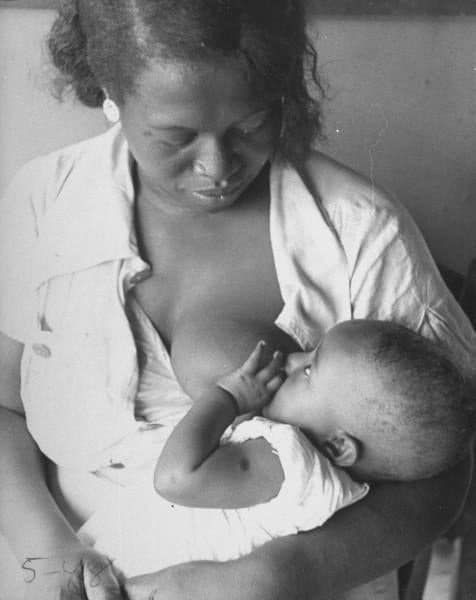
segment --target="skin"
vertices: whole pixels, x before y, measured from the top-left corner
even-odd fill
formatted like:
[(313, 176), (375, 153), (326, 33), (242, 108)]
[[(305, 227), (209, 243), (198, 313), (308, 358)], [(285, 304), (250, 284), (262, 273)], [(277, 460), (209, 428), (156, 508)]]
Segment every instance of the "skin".
[(91, 584), (103, 595), (96, 595), (97, 600), (117, 600), (123, 596), (108, 558), (93, 550), (81, 545), (70, 525), (61, 513), (49, 492), (44, 479), (45, 459), (32, 439), (26, 427), (23, 407), (20, 395), (20, 364), (23, 348), (22, 344), (0, 333), (0, 451), (2, 458), (0, 462), (0, 476), (2, 483), (0, 490), (0, 528), (6, 537), (22, 568), (22, 575), (25, 581), (25, 600), (49, 600), (60, 597), (69, 600), (83, 600), (90, 595)]
[[(279, 115), (276, 110), (276, 102), (255, 97), (248, 84), (246, 71), (235, 62), (223, 59), (222, 63), (192, 66), (166, 62), (154, 62), (138, 79), (137, 91), (121, 107), (121, 123), (137, 165), (138, 191), (157, 208), (169, 214), (198, 216), (222, 211), (234, 205), (261, 171), (274, 152), (276, 141)], [(217, 182), (226, 180), (227, 186), (217, 188), (224, 196), (201, 197), (199, 191), (216, 191)]]
[[(171, 351), (173, 367), (182, 386), (195, 399), (215, 380), (241, 365), (260, 338), (287, 353), (298, 349), (294, 341), (272, 325), (283, 306), (269, 241), (269, 196), (265, 166), (273, 155), (280, 124), (273, 118), (244, 139), (231, 134), (238, 126), (275, 102), (254, 97), (241, 69), (222, 63), (192, 67), (157, 62), (140, 75), (137, 89), (120, 108), (124, 131), (135, 159), (136, 225), (141, 254), (152, 265), (152, 275), (133, 291)], [(406, 561), (447, 527), (462, 504), (469, 472), (469, 465), (462, 465), (441, 477), (413, 484), (376, 486), (367, 499), (337, 515), (319, 531), (278, 540), (239, 560), (228, 563), (192, 563), (126, 582), (126, 598), (195, 599), (221, 599), (225, 588), (229, 599), (287, 600), (328, 597), (376, 576)], [(1, 462), (0, 521), (20, 561), (28, 556), (74, 556), (77, 562), (92, 551), (83, 549), (47, 490), (43, 475), (44, 459), (26, 430), (18, 385), (22, 345), (2, 335), (0, 339), (1, 392), (0, 447)], [(109, 577), (87, 591), (88, 597), (112, 600), (124, 597)], [(224, 195), (195, 195), (194, 191), (213, 188), (214, 182), (229, 178), (237, 186)], [(171, 149), (162, 118), (168, 131), (192, 131), (191, 143)], [(53, 586), (58, 597), (74, 600), (79, 596), (68, 590), (59, 575)], [(53, 592), (30, 588), (30, 597), (40, 600), (53, 597)], [(368, 551), (363, 552), (361, 540), (365, 538)]]
[[(273, 153), (279, 126), (271, 102), (255, 98), (244, 81), (245, 73), (226, 64), (189, 70), (177, 65), (158, 64), (143, 73), (136, 92), (120, 107), (124, 130), (136, 162), (135, 176), (138, 238), (142, 254), (152, 266), (152, 276), (133, 291), (170, 348), (175, 371), (184, 387), (194, 399), (207, 384), (243, 361), (259, 338), (266, 338), (272, 347), (280, 347), (287, 352), (297, 349), (297, 345), (273, 326), (274, 317), (283, 308), (269, 241), (266, 166)], [(29, 597), (39, 600), (61, 597), (67, 600), (76, 600), (84, 597), (114, 600), (125, 597), (106, 557), (81, 545), (71, 526), (59, 510), (46, 485), (44, 475), (48, 462), (37, 448), (26, 427), (20, 393), (20, 363), (23, 345), (0, 334), (1, 395), (0, 400), (0, 432), (2, 489), (0, 493), (0, 526), (5, 532), (20, 563), (31, 557), (42, 557), (44, 569), (35, 568), (35, 577), (27, 587)], [(213, 190), (216, 180), (229, 179), (232, 186), (222, 194), (195, 194), (200, 190)], [(191, 143), (170, 146), (170, 125), (174, 135), (193, 132)], [(81, 564), (92, 564), (97, 577), (82, 577)], [(59, 558), (72, 565), (66, 574), (56, 567)], [(256, 278), (262, 282), (263, 289), (256, 289)], [(202, 167), (198, 173), (194, 167), (197, 161)]]
[[(351, 328), (345, 323), (336, 326), (327, 333), (322, 342), (316, 350), (296, 357), (293, 369), (270, 403), (263, 410), (263, 415), (273, 420), (290, 423), (310, 432), (317, 443), (323, 445), (336, 431), (339, 427), (351, 425), (351, 431), (357, 415), (351, 409), (357, 404), (359, 399), (370, 393), (375, 392), (378, 384), (372, 373), (364, 364)], [(357, 395), (357, 401), (349, 402), (349, 398), (355, 399)]]
[[(320, 345), (311, 353), (299, 353), (290, 356), (287, 370), (289, 375), (270, 403), (263, 410), (263, 415), (274, 420), (292, 424), (301, 428), (334, 463), (342, 467), (352, 467), (352, 472), (364, 479), (369, 479), (368, 472), (378, 472), (381, 458), (387, 455), (387, 434), (380, 433), (379, 427), (375, 428), (375, 420), (379, 419), (372, 402), (377, 398), (387, 402), (392, 402), (381, 372), (376, 371), (374, 362), (366, 358), (365, 341), (369, 335), (365, 321), (354, 320), (340, 323), (327, 332)], [(402, 448), (393, 447), (392, 452), (401, 452)]]
[[(239, 64), (226, 62), (212, 65), (201, 65), (193, 68), (169, 63), (156, 63), (140, 77), (137, 92), (120, 107), (123, 128), (136, 162), (137, 226), (142, 254), (152, 266), (152, 276), (136, 287), (134, 292), (170, 350), (175, 371), (185, 390), (195, 399), (221, 375), (240, 365), (260, 338), (266, 339), (271, 345), (288, 353), (298, 347), (288, 336), (274, 327), (274, 320), (282, 308), (282, 299), (275, 271), (269, 236), (269, 201), (267, 166), (274, 153), (279, 127), (275, 102), (255, 97)], [(223, 179), (230, 183), (217, 194), (212, 190)], [(199, 190), (209, 190), (204, 196)]]
[[(219, 178), (234, 172), (232, 154), (224, 142), (227, 131), (261, 106), (244, 81), (240, 70), (207, 67), (197, 79), (192, 71), (181, 77), (183, 66), (153, 66), (154, 77), (144, 77), (139, 97), (151, 99), (142, 108), (136, 97), (122, 108), (126, 133), (143, 168), (139, 173), (138, 202), (138, 227), (145, 256), (153, 265), (153, 274), (161, 271), (168, 284), (166, 290), (151, 278), (138, 286), (135, 293), (170, 348), (177, 377), (192, 398), (199, 398), (212, 383), (241, 364), (259, 339), (265, 339), (270, 346), (289, 352), (292, 345), (281, 331), (277, 336), (271, 324), (283, 306), (269, 245), (268, 216), (269, 193), (258, 172), (272, 156), (277, 127), (271, 128), (263, 143), (260, 136), (239, 154), (247, 165), (242, 172), (258, 176), (242, 194), (217, 207), (216, 202), (190, 202), (190, 194), (184, 193), (181, 199), (174, 193), (165, 198), (159, 193), (161, 174), (155, 181), (146, 149), (153, 138), (146, 134), (146, 115), (164, 115), (198, 134), (189, 150), (174, 151), (171, 164), (181, 166), (170, 176), (186, 183), (195, 157), (206, 163), (208, 172)], [(154, 590), (160, 590), (156, 598), (222, 598), (223, 588), (231, 598), (287, 599), (324, 598), (370, 579), (406, 561), (445, 528), (461, 505), (468, 477), (467, 465), (462, 465), (450, 473), (433, 480), (413, 484), (376, 486), (368, 498), (344, 511), (318, 531), (275, 541), (244, 558), (230, 563), (192, 563), (130, 581), (126, 587), (131, 598), (155, 598)], [(361, 540), (366, 537), (370, 548), (379, 548), (379, 552), (362, 553)], [(441, 498), (442, 509), (432, 510), (435, 494)], [(172, 99), (163, 106), (161, 93), (165, 88)], [(152, 163), (167, 158), (162, 152)], [(139, 141), (132, 137), (139, 131), (143, 132)], [(129, 120), (130, 110), (138, 117)]]
[(281, 353), (276, 352), (269, 363), (263, 363), (264, 345), (261, 341), (240, 368), (220, 380), (207, 391), (205, 398), (197, 400), (171, 433), (159, 457), (154, 474), (154, 484), (156, 491), (170, 502), (186, 506), (229, 508), (248, 507), (269, 500), (277, 495), (282, 484), (284, 476), (280, 462), (269, 443), (263, 437), (236, 444), (221, 445), (220, 440), (226, 429), (241, 415), (261, 410), (281, 384), (283, 360)]
[[(260, 342), (242, 367), (221, 379), (207, 391), (206, 397), (198, 400), (176, 426), (167, 441), (157, 463), (154, 480), (156, 491), (170, 502), (186, 506), (229, 508), (248, 507), (274, 498), (281, 488), (283, 473), (278, 460), (268, 442), (261, 438), (238, 444), (224, 445), (220, 443), (223, 434), (239, 415), (258, 413), (270, 419), (299, 427), (335, 465), (347, 468), (356, 476), (365, 481), (389, 479), (396, 481), (414, 480), (410, 466), (420, 459), (414, 452), (415, 434), (408, 425), (403, 425), (394, 438), (389, 430), (381, 427), (381, 414), (376, 399), (391, 405), (395, 399), (386, 388), (386, 375), (369, 356), (367, 347), (372, 348), (371, 336), (376, 324), (362, 320), (353, 320), (340, 323), (329, 330), (314, 352), (293, 354), (285, 366), (278, 351), (267, 365), (262, 356), (265, 344)], [(389, 475), (387, 463), (388, 459), (396, 459), (400, 470)], [(283, 383), (283, 369), (288, 376)]]

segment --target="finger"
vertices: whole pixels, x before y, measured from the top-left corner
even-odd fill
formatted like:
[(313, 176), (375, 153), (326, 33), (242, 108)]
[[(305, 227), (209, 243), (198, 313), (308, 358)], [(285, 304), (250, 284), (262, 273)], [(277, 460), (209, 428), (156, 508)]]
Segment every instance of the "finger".
[(270, 395), (271, 396), (280, 388), (286, 376), (281, 373), (279, 373), (271, 379), (266, 385), (266, 388)]
[[(75, 578), (69, 577), (62, 587), (59, 593), (59, 600), (88, 600), (87, 594), (81, 581)], [(51, 598), (56, 598), (56, 596), (51, 596)]]
[(282, 369), (283, 363), (284, 358), (282, 352), (276, 351), (273, 355), (271, 361), (262, 369), (261, 369), (257, 375), (257, 378), (263, 383), (267, 383), (271, 379)]
[(259, 369), (261, 360), (262, 353), (267, 343), (263, 340), (260, 340), (244, 363), (240, 369), (248, 374), (255, 374), (258, 369)]
[(121, 600), (123, 597), (121, 590), (121, 586), (112, 567), (112, 562), (105, 559), (104, 561), (87, 562), (84, 566), (84, 583), (88, 600)]
[(156, 574), (145, 574), (143, 575), (134, 577), (126, 580), (124, 585), (127, 599), (130, 600), (159, 600), (159, 591), (158, 586), (156, 583)]

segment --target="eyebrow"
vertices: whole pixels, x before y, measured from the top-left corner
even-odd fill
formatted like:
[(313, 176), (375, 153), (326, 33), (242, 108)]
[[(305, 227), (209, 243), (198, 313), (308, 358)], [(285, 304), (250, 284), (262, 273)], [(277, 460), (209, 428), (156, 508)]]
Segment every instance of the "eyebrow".
[(193, 131), (193, 129), (189, 127), (185, 126), (172, 125), (168, 125), (150, 124), (149, 126), (148, 124), (148, 129), (152, 129), (157, 130), (170, 132), (177, 131)]

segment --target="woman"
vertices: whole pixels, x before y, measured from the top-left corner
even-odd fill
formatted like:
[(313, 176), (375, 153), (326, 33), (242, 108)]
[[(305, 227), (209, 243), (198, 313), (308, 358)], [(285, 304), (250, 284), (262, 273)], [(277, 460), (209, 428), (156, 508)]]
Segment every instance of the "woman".
[[(421, 238), (407, 215), (361, 178), (309, 148), (319, 128), (318, 104), (307, 94), (306, 81), (315, 56), (305, 37), (302, 11), (295, 1), (149, 0), (69, 1), (65, 3), (49, 39), (53, 58), (84, 104), (103, 107), (111, 119), (121, 121), (104, 135), (34, 161), (19, 174), (7, 194), (2, 215), (1, 372), (2, 393), (1, 432), (2, 479), (0, 524), (24, 569), (28, 598), (121, 598), (119, 584), (109, 561), (81, 543), (74, 530), (91, 517), (100, 503), (113, 502), (115, 486), (136, 482), (155, 460), (166, 433), (208, 385), (240, 364), (259, 338), (284, 351), (312, 348), (332, 324), (351, 317), (393, 319), (451, 346), (458, 360), (469, 365), (475, 354), (475, 335), (440, 280)], [(237, 562), (188, 564), (130, 581), (125, 587), (130, 598), (221, 598), (225, 589), (230, 598), (328, 598), (404, 563), (448, 525), (461, 505), (468, 477), (467, 463), (438, 478), (414, 484), (377, 486), (363, 503), (342, 512), (317, 532), (277, 540)], [(150, 382), (164, 390), (162, 404), (150, 403)], [(44, 464), (50, 466), (49, 490), (44, 478)]]

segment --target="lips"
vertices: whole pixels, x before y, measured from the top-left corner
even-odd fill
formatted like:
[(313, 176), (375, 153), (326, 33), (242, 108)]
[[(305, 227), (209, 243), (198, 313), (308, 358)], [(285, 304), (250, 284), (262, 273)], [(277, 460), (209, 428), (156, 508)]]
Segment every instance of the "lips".
[(214, 197), (219, 197), (228, 193), (226, 188), (222, 189), (212, 188), (214, 189), (200, 190), (194, 190), (192, 193), (196, 195), (204, 196), (213, 198)]
[(233, 194), (241, 188), (241, 184), (238, 185), (228, 186), (224, 188), (214, 188), (194, 190), (192, 191), (192, 195), (204, 198), (214, 199), (218, 199), (224, 197), (228, 197)]

